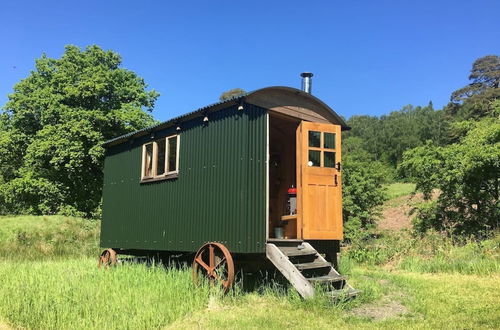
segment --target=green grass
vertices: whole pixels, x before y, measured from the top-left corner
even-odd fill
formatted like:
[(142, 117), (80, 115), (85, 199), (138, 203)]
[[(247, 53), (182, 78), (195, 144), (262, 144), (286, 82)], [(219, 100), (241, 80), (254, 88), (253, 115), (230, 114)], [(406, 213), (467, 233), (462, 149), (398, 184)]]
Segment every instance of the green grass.
[(403, 196), (410, 195), (415, 189), (415, 184), (413, 183), (394, 183), (390, 184), (384, 185), (388, 199), (389, 200), (397, 198)]
[(351, 259), (355, 262), (371, 265), (389, 265), (394, 268), (413, 272), (430, 273), (452, 273), (486, 275), (496, 274), (500, 273), (500, 232), (490, 239), (479, 242), (471, 240), (456, 242), (451, 238), (436, 232), (428, 232), (425, 237), (414, 236), (407, 232), (384, 232), (376, 238), (351, 246), (344, 254), (344, 263)]
[(380, 238), (365, 250), (378, 256), (380, 262), (358, 262), (353, 256), (341, 258), (341, 271), (349, 276), (349, 283), (363, 292), (354, 300), (333, 303), (321, 294), (311, 300), (303, 301), (294, 289), (282, 286), (270, 281), (251, 291), (244, 291), (240, 281), (230, 296), (223, 297), (220, 292), (206, 286), (196, 287), (192, 284), (190, 268), (166, 268), (159, 266), (124, 262), (113, 268), (105, 270), (97, 268), (98, 223), (80, 219), (54, 216), (50, 217), (0, 217), (0, 328), (53, 329), (150, 329), (162, 328), (183, 329), (261, 328), (290, 329), (438, 329), (483, 329), (500, 328), (500, 293), (499, 258), (500, 236), (480, 243), (469, 241), (457, 246), (443, 236), (433, 234), (421, 239), (412, 239), (404, 234)]
[(87, 256), (96, 256), (99, 252), (99, 239), (100, 221), (61, 216), (12, 216), (10, 217), (0, 217), (0, 259), (11, 258), (18, 258), (22, 257), (23, 260), (35, 260), (74, 257)]
[[(166, 269), (138, 264), (125, 264), (109, 270), (97, 270), (95, 259), (76, 259), (49, 261), (0, 261), (0, 318), (12, 326), (33, 329), (147, 329), (168, 327), (177, 329), (194, 328), (220, 329), (224, 328), (329, 329), (334, 327), (350, 329), (367, 328), (401, 329), (406, 328), (426, 329), (477, 328), (499, 328), (500, 276), (488, 276), (449, 274), (426, 274), (367, 267), (351, 267), (351, 283), (364, 292), (359, 298), (350, 302), (332, 304), (322, 297), (303, 302), (293, 290), (264, 288), (259, 291), (247, 292), (240, 290), (228, 297), (223, 298), (218, 292), (212, 293), (206, 286), (193, 287), (189, 269)], [(387, 305), (396, 302), (402, 306), (403, 311), (375, 320), (360, 314), (359, 309), (368, 306), (384, 315)]]
[(19, 262), (8, 261), (0, 262), (0, 295), (2, 299), (0, 305), (0, 316), (14, 325), (34, 329), (47, 328), (64, 329), (74, 328), (85, 329), (113, 329), (117, 328), (148, 329), (161, 327), (207, 305), (208, 295), (206, 287), (194, 288), (190, 276), (190, 271), (170, 269), (167, 273), (162, 267), (149, 267), (145, 265), (129, 265), (109, 270), (98, 270), (96, 259), (83, 258), (71, 260)]

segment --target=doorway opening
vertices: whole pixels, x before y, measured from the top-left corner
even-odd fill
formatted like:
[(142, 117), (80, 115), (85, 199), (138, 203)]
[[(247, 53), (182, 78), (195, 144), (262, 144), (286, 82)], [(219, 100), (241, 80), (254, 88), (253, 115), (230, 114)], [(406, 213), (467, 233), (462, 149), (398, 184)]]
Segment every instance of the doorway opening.
[(296, 130), (300, 123), (300, 119), (283, 115), (270, 113), (269, 118), (269, 158), (270, 162), (269, 167), (269, 211), (268, 228), (269, 238), (280, 239), (295, 239), (300, 237), (297, 226), (297, 216), (296, 207), (293, 201), (293, 194), (289, 194), (289, 189), (297, 187), (296, 154)]

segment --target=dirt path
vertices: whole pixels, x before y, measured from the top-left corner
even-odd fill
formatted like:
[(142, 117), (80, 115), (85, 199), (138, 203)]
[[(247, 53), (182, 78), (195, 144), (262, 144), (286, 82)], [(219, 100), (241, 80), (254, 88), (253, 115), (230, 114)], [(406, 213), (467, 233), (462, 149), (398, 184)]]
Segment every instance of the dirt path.
[[(415, 216), (414, 214), (410, 214), (413, 208), (424, 201), (422, 192), (412, 195), (406, 195), (388, 201), (384, 204), (381, 218), (378, 222), (378, 228), (384, 230), (392, 230), (396, 231), (411, 228), (412, 224), (412, 220)], [(435, 201), (439, 196), (439, 190), (434, 190), (431, 197)]]
[(383, 207), (382, 216), (378, 223), (378, 228), (384, 230), (393, 230), (398, 231), (404, 229), (411, 228), (411, 223), (414, 215), (410, 215), (411, 210), (413, 209), (416, 204), (422, 202), (423, 198), (421, 193), (414, 195), (408, 195), (399, 197), (386, 202)]

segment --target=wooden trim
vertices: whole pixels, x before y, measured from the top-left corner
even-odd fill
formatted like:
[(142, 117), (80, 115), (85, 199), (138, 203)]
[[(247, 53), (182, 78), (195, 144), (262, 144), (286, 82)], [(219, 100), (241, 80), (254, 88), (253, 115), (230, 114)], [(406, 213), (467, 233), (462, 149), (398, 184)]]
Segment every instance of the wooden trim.
[(268, 110), (266, 113), (266, 195), (267, 193), (266, 200), (266, 214), (265, 221), (266, 235), (266, 239), (270, 239), (270, 229), (269, 231), (270, 223), (270, 209), (269, 211), (270, 205), (270, 181), (269, 177), (270, 173), (270, 115)]
[(141, 184), (154, 182), (166, 180), (173, 179), (175, 179), (179, 177), (179, 174), (177, 173), (171, 173), (173, 174), (163, 175), (161, 176), (144, 179), (143, 178), (140, 182)]
[(146, 164), (146, 146), (150, 144), (153, 144), (153, 153), (152, 157), (154, 154), (154, 144), (153, 142), (149, 142), (144, 144), (143, 144), (141, 168), (141, 180), (153, 178), (154, 177), (153, 166), (152, 169), (152, 175), (150, 176), (146, 176), (145, 166)]
[[(165, 167), (166, 175), (174, 174), (179, 172), (179, 162), (180, 140), (180, 136), (179, 134), (175, 134), (170, 136), (166, 137), (166, 155), (165, 159), (166, 163)], [(170, 148), (169, 139), (176, 137), (177, 137), (176, 146), (176, 170), (174, 171), (169, 171), (168, 164), (169, 166), (169, 160)]]
[(302, 131), (302, 126), (300, 123), (296, 130), (296, 183), (298, 192), (297, 197), (297, 238), (300, 239), (303, 237), (302, 232), (303, 225), (302, 224), (303, 219), (302, 218), (303, 211), (302, 199), (303, 201), (301, 190), (302, 192)]
[[(175, 134), (170, 136), (143, 144), (142, 148), (141, 175), (141, 183), (159, 181), (167, 179), (177, 178), (179, 173), (180, 143), (180, 134)], [(177, 137), (176, 146), (176, 171), (168, 171), (169, 151), (170, 146), (169, 143), (169, 138), (174, 138), (172, 137)], [(156, 175), (157, 171), (158, 151), (158, 141), (161, 141), (163, 139), (165, 142), (165, 162), (164, 166), (165, 172), (160, 175)], [(146, 170), (145, 168), (146, 164), (146, 146), (151, 145), (153, 146), (151, 159), (152, 163), (152, 175), (148, 176), (145, 176)]]

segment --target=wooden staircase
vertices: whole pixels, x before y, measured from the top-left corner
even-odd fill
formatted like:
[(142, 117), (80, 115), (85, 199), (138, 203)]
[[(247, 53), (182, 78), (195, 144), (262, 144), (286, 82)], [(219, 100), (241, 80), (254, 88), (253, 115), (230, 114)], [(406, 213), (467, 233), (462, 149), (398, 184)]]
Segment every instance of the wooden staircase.
[(303, 298), (307, 299), (314, 296), (316, 286), (320, 286), (324, 287), (332, 298), (347, 297), (353, 297), (357, 295), (358, 291), (352, 288), (347, 282), (347, 278), (339, 274), (330, 263), (325, 260), (310, 244), (301, 240), (288, 239), (284, 240), (268, 240), (266, 247), (266, 256), (295, 288)]

